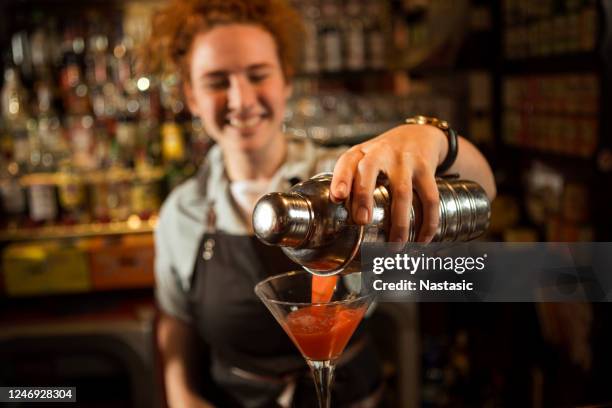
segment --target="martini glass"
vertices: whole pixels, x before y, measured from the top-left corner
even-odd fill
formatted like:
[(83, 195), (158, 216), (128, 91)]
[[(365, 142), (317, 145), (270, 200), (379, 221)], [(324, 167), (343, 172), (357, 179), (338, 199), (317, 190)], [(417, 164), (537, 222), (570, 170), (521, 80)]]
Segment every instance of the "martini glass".
[(335, 365), (374, 297), (372, 290), (362, 284), (360, 273), (354, 273), (346, 277), (338, 279), (333, 292), (324, 297), (330, 301), (313, 303), (312, 279), (313, 275), (305, 271), (293, 271), (268, 278), (255, 285), (256, 293), (297, 347), (305, 359), (313, 375), (320, 408), (330, 408), (330, 395)]

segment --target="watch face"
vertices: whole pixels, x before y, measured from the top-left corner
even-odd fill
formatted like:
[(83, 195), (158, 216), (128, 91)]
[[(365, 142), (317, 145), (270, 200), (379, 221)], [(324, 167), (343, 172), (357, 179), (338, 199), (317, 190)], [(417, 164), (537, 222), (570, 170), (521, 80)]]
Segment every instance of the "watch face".
[(439, 118), (428, 117), (421, 115), (417, 115), (417, 116), (407, 119), (406, 122), (408, 124), (431, 125), (437, 127), (442, 130), (449, 130), (449, 125), (447, 121), (438, 119)]

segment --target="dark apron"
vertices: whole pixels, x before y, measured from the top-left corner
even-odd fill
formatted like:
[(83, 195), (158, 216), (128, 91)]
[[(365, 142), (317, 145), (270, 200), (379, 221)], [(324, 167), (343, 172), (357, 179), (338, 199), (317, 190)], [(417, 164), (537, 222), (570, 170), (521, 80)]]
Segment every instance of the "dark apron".
[[(190, 291), (188, 296), (194, 323), (205, 347), (210, 349), (210, 378), (213, 383), (201, 388), (206, 390), (205, 398), (215, 400), (218, 407), (274, 407), (279, 394), (287, 391), (288, 384), (294, 384), (293, 407), (317, 407), (316, 393), (305, 362), (295, 346), (254, 292), (254, 286), (264, 278), (299, 268), (277, 247), (266, 246), (253, 236), (233, 235), (217, 232), (204, 234), (200, 246)], [(335, 407), (346, 407), (369, 396), (380, 387), (381, 381), (380, 365), (375, 352), (364, 334), (363, 321), (347, 347), (347, 355), (353, 344), (363, 345), (348, 361), (337, 368), (331, 404)]]

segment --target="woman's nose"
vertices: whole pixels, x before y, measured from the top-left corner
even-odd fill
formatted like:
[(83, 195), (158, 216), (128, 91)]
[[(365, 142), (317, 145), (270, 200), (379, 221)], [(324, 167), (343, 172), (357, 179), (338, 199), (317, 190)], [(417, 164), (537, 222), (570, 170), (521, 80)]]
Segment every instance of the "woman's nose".
[(232, 110), (243, 110), (248, 109), (254, 106), (256, 102), (256, 94), (255, 87), (245, 78), (238, 77), (231, 81), (228, 97), (229, 108)]

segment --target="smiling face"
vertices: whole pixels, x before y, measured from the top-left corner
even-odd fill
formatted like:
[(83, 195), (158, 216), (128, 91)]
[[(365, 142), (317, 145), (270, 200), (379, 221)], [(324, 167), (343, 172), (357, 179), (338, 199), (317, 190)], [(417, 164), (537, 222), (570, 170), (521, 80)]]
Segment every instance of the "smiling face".
[(200, 117), (208, 134), (218, 143), (226, 154), (239, 151), (246, 153), (265, 154), (271, 149), (275, 149), (279, 143), (284, 143), (284, 137), (281, 130), (286, 100), (290, 95), (291, 89), (283, 75), (274, 39), (268, 32), (254, 25), (242, 24), (229, 24), (219, 26), (196, 36), (192, 44), (190, 62), (190, 82), (184, 86), (188, 104), (192, 114)]

